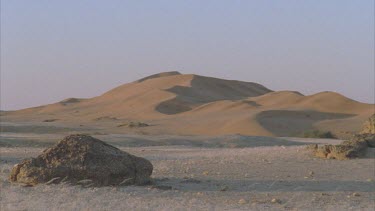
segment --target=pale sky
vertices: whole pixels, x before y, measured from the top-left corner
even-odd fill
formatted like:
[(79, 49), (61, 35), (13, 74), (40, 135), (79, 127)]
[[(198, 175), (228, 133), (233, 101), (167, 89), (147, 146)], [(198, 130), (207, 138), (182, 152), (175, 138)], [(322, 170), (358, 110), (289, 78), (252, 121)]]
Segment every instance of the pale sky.
[(157, 0), (64, 0), (60, 1), (40, 0), (1, 0), (1, 110), (11, 110), (52, 103), (71, 97), (80, 97), (85, 98), (97, 96), (117, 86), (155, 73), (167, 71), (177, 71), (228, 79), (233, 79), (260, 83), (273, 90), (295, 90), (307, 94), (325, 91), (335, 91), (353, 99), (363, 102), (374, 103), (374, 0), (224, 0), (191, 0), (187, 1)]

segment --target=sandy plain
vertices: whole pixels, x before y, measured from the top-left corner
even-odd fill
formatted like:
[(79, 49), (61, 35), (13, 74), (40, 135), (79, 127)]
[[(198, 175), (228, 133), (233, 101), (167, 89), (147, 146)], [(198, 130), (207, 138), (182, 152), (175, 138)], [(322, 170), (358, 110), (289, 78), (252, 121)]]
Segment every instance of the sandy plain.
[[(100, 134), (96, 135), (88, 129), (82, 129), (81, 133), (88, 133), (127, 152), (149, 159), (154, 166), (153, 179), (155, 184), (146, 186), (108, 187), (83, 187), (66, 184), (48, 185), (43, 184), (32, 187), (23, 187), (18, 184), (11, 184), (7, 179), (12, 166), (25, 158), (34, 157), (47, 147), (52, 145), (67, 134), (78, 132), (64, 127), (54, 127), (52, 131), (48, 123), (29, 124), (2, 122), (2, 126), (13, 126), (14, 132), (2, 132), (0, 139), (1, 163), (0, 161), (1, 210), (375, 210), (375, 149), (369, 149), (365, 158), (344, 161), (319, 159), (311, 156), (303, 149), (307, 143), (340, 143), (340, 140), (328, 139), (305, 139), (301, 138), (230, 135), (208, 136), (154, 135)], [(39, 133), (32, 133), (26, 129), (31, 128), (38, 128)]]

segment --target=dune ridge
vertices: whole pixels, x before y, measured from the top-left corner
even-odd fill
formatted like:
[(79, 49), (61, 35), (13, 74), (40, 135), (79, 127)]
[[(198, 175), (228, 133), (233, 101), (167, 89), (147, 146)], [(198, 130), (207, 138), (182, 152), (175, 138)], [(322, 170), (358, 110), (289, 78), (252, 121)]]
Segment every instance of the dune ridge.
[[(88, 99), (70, 98), (53, 104), (9, 112), (2, 112), (2, 118), (6, 121), (42, 121), (48, 119), (56, 119), (56, 123), (93, 126), (116, 133), (129, 133), (142, 131), (151, 134), (183, 134), (187, 135), (196, 134), (207, 135), (236, 134), (270, 136), (292, 136), (306, 130), (316, 129), (333, 131), (338, 134), (356, 132), (367, 118), (374, 113), (374, 105), (355, 101), (335, 92), (322, 92), (312, 95), (305, 96), (297, 91), (274, 91), (256, 83), (221, 79), (191, 74), (182, 74), (176, 71), (155, 74), (130, 83), (119, 86), (99, 96)], [(152, 124), (154, 126), (140, 129), (126, 129), (116, 127), (118, 123), (125, 121), (141, 121)]]

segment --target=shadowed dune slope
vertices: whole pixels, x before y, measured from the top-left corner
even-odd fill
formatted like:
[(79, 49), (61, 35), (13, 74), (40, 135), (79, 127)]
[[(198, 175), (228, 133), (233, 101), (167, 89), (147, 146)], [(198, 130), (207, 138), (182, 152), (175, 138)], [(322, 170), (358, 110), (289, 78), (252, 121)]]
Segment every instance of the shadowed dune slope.
[[(288, 136), (312, 129), (327, 130), (339, 133), (355, 132), (360, 129), (363, 122), (374, 113), (374, 105), (357, 102), (334, 92), (323, 92), (308, 96), (292, 91), (273, 91), (257, 83), (221, 79), (190, 74), (181, 74), (177, 72), (167, 72), (153, 75), (134, 82), (122, 85), (94, 98), (84, 99), (70, 98), (57, 103), (38, 107), (9, 112), (1, 112), (2, 118), (6, 121), (26, 121), (41, 122), (52, 119), (54, 123), (95, 126), (110, 132), (121, 133), (131, 133), (139, 131), (150, 134), (204, 134), (208, 135), (223, 134), (236, 134), (270, 136)], [(152, 124), (152, 126), (139, 129), (118, 128), (117, 125), (130, 121), (140, 121)]]
[(159, 104), (155, 109), (161, 113), (168, 114), (175, 114), (191, 110), (195, 107), (207, 103), (223, 100), (239, 100), (244, 99), (248, 97), (259, 96), (270, 92), (272, 91), (259, 84), (254, 83), (237, 81), (225, 80), (207, 77), (199, 76), (194, 75), (190, 83), (190, 86), (179, 86), (181, 85), (174, 86), (165, 90), (174, 94), (177, 96), (172, 99), (163, 102)]

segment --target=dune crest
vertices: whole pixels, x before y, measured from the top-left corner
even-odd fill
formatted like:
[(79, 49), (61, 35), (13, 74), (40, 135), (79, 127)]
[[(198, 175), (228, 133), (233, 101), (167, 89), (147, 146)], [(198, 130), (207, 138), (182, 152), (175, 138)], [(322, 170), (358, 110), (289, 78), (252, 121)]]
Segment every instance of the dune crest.
[(171, 71), (169, 72), (165, 72), (159, 73), (145, 77), (141, 79), (137, 80), (137, 82), (141, 82), (145, 81), (149, 79), (164, 77), (176, 75), (181, 75), (181, 73), (177, 71)]

